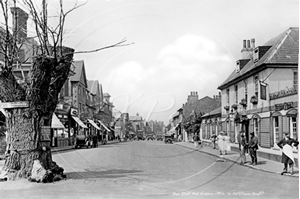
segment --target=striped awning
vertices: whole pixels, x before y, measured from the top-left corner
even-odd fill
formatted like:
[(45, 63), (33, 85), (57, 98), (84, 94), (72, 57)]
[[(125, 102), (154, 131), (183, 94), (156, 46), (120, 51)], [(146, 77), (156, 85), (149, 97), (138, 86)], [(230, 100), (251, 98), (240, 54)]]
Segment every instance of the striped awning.
[(83, 128), (88, 128), (78, 117), (74, 116), (71, 117), (76, 121), (77, 124), (78, 122), (78, 126), (79, 125)]
[(98, 120), (101, 125), (109, 132), (110, 132), (110, 129), (107, 127), (106, 126), (101, 120)]
[(64, 126), (54, 112), (52, 116), (51, 128), (56, 129), (64, 129), (65, 127)]
[(98, 130), (100, 130), (100, 126), (99, 128), (96, 123), (92, 120), (88, 119), (88, 122)]

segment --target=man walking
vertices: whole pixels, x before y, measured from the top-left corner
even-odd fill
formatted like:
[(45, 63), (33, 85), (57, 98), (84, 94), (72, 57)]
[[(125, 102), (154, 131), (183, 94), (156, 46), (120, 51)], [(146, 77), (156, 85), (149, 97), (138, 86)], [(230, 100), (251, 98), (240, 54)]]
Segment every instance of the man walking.
[(251, 164), (253, 165), (257, 165), (257, 156), (256, 152), (258, 148), (258, 139), (254, 134), (254, 132), (252, 132), (250, 133), (251, 137), (251, 138), (249, 142), (249, 151), (252, 162)]

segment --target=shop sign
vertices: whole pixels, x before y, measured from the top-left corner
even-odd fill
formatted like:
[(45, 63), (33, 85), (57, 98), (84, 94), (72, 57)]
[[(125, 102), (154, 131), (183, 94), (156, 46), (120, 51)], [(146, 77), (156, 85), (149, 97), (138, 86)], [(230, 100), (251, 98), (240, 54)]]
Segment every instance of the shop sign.
[(71, 112), (70, 112), (72, 116), (78, 116), (78, 110), (73, 108), (71, 108)]
[(5, 109), (20, 108), (25, 108), (29, 107), (29, 102), (27, 101), (21, 101), (17, 102), (8, 102), (0, 103), (0, 108)]
[(271, 100), (287, 96), (294, 94), (297, 94), (298, 89), (297, 88), (295, 85), (294, 87), (288, 88), (272, 93), (269, 94), (269, 96), (270, 100)]
[(41, 129), (41, 139), (39, 140), (44, 141), (48, 141), (52, 140), (50, 139), (51, 135), (50, 137), (51, 131), (51, 127), (49, 126), (43, 126)]
[(287, 110), (294, 107), (293, 102), (284, 102), (286, 103), (275, 104), (275, 111), (286, 110)]

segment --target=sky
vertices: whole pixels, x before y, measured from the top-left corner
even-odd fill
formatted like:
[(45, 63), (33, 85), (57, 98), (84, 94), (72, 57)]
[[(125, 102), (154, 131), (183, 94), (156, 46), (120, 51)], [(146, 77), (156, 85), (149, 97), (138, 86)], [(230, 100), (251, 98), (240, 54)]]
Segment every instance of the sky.
[[(112, 48), (92, 53), (75, 54), (74, 60), (84, 60), (87, 80), (97, 80), (102, 84), (103, 92), (111, 94), (111, 100), (115, 106), (114, 111), (134, 115), (138, 113), (146, 120), (164, 121), (166, 126), (171, 117), (187, 100), (188, 95), (193, 91), (197, 91), (200, 99), (206, 96), (212, 97), (220, 92), (218, 88), (236, 67), (236, 60), (240, 59), (243, 40), (255, 39), (255, 46), (261, 45), (291, 27), (299, 27), (299, 0), (168, 0), (90, 0), (86, 1), (77, 0), (78, 4), (86, 2), (86, 4), (71, 12), (68, 16), (65, 26), (65, 32), (64, 44), (75, 49), (75, 52), (96, 49), (114, 44), (126, 38), (128, 46)], [(49, 4), (49, 15), (58, 12), (57, 5), (58, 0), (51, 0)], [(75, 0), (65, 0), (64, 5), (66, 10), (74, 6)]]

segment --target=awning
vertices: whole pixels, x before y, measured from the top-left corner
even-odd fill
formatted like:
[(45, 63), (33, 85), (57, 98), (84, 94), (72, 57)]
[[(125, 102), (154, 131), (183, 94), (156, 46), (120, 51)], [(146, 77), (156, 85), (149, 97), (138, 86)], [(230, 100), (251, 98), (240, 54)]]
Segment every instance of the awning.
[(74, 116), (71, 117), (83, 128), (88, 128), (78, 117)]
[(64, 126), (56, 115), (57, 114), (53, 113), (52, 118), (51, 128), (58, 129), (64, 129), (65, 127)]
[(88, 121), (91, 125), (92, 123), (92, 127), (93, 126), (98, 130), (100, 130), (100, 128), (96, 125), (97, 124), (93, 122), (95, 121), (88, 119)]
[(102, 120), (98, 120), (99, 122), (106, 130), (110, 132), (110, 130), (107, 126), (106, 128), (106, 124), (105, 126), (101, 121)]

